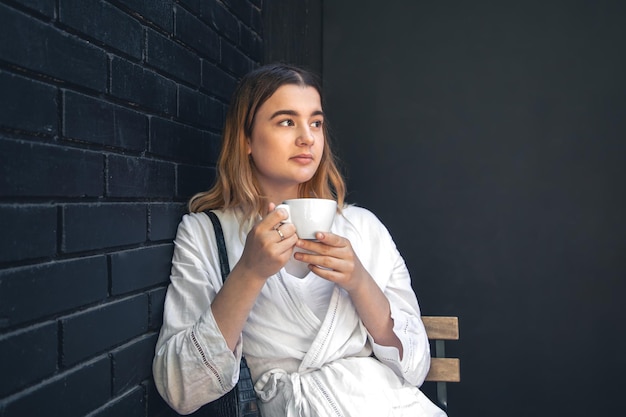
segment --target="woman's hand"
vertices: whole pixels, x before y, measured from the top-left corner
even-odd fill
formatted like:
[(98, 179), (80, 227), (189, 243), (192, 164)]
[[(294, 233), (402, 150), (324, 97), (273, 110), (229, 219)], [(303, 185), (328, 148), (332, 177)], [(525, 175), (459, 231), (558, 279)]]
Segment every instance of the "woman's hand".
[(280, 270), (288, 261), (292, 253), (293, 248), (297, 241), (297, 236), (295, 233), (295, 227), (291, 224), (284, 224), (282, 223), (288, 216), (284, 209), (275, 210), (275, 204), (270, 203), (268, 207), (268, 212), (267, 216), (254, 226), (248, 233), (242, 256), (239, 261), (239, 265), (251, 273), (265, 280)]
[(315, 253), (311, 254), (298, 252), (293, 256), (298, 260), (309, 264), (312, 271), (317, 275), (328, 280), (336, 283), (350, 293), (355, 290), (370, 277), (352, 248), (349, 240), (340, 236), (330, 233), (324, 233), (318, 232), (316, 235), (317, 241), (298, 240), (296, 246)]

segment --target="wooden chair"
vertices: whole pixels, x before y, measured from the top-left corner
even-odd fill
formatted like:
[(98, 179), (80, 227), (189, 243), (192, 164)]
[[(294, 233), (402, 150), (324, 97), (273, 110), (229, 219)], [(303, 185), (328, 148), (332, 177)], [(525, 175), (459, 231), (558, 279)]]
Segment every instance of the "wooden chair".
[(429, 340), (434, 341), (435, 345), (435, 353), (431, 360), (431, 367), (425, 381), (437, 382), (437, 400), (444, 409), (447, 409), (447, 382), (460, 382), (460, 360), (457, 358), (446, 358), (445, 353), (445, 340), (459, 340), (459, 332), (458, 317), (444, 317), (422, 316), (422, 320), (425, 326)]

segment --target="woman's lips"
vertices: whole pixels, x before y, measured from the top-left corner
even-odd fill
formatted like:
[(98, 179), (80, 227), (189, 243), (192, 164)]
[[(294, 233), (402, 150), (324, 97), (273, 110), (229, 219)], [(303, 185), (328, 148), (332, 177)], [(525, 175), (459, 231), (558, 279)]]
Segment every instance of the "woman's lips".
[(313, 156), (310, 154), (302, 154), (292, 157), (291, 159), (299, 163), (303, 164), (307, 164), (313, 161)]

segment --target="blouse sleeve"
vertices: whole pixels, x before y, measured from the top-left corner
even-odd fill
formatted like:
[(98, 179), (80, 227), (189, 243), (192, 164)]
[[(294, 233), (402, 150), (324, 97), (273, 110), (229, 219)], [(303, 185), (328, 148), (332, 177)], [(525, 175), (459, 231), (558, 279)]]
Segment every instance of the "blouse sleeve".
[(364, 213), (360, 230), (369, 230), (364, 255), (368, 270), (385, 294), (390, 304), (391, 316), (394, 322), (394, 332), (401, 341), (403, 349), (403, 355), (401, 359), (397, 348), (377, 344), (370, 335), (369, 339), (375, 356), (389, 367), (399, 376), (412, 385), (419, 386), (423, 383), (430, 367), (430, 347), (423, 323), (417, 298), (411, 284), (411, 277), (404, 261), (387, 229), (374, 214), (366, 210), (362, 209)]
[(391, 316), (394, 322), (394, 332), (401, 342), (403, 349), (403, 356), (401, 360), (398, 348), (378, 345), (370, 338), (374, 353), (379, 360), (387, 365), (398, 375), (414, 386), (421, 386), (430, 368), (430, 347), (424, 326), (421, 317), (416, 297), (411, 287), (409, 274), (402, 258), (398, 254), (391, 278), (384, 291), (389, 301), (391, 309)]
[(157, 343), (153, 366), (153, 373), (156, 386), (160, 394), (172, 408), (181, 414), (190, 414), (205, 404), (220, 397), (232, 389), (238, 381), (241, 353), (241, 337), (233, 353), (228, 347), (214, 319), (210, 305), (222, 283), (213, 228), (205, 214), (199, 213), (184, 216), (179, 226), (174, 245), (170, 282), (165, 301), (163, 323)]

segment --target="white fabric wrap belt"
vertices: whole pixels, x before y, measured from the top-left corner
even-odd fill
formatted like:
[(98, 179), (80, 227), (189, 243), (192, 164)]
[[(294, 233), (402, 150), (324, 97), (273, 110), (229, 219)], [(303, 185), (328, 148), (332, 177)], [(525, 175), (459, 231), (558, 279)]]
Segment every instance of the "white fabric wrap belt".
[[(275, 368), (266, 372), (255, 384), (255, 388), (263, 404), (263, 411), (265, 415), (284, 415), (288, 417), (319, 416), (346, 416), (345, 411), (353, 408), (348, 404), (340, 404), (340, 401), (350, 396), (349, 388), (346, 392), (345, 387), (341, 387), (340, 393), (336, 393), (331, 387), (339, 388), (342, 384), (341, 375), (346, 373), (346, 369), (342, 366), (336, 368), (332, 365), (326, 365), (320, 369), (311, 369), (307, 371), (289, 373), (283, 369)], [(348, 415), (356, 415), (349, 412)]]
[(298, 417), (302, 415), (310, 415), (309, 407), (302, 393), (301, 376), (298, 372), (294, 373), (288, 374), (283, 370), (279, 369), (274, 369), (265, 373), (255, 386), (255, 388), (260, 398), (264, 403), (268, 403), (275, 399), (282, 390), (286, 395), (276, 401), (281, 404), (275, 404), (274, 407), (270, 406), (272, 409), (278, 406), (286, 411), (286, 417)]

